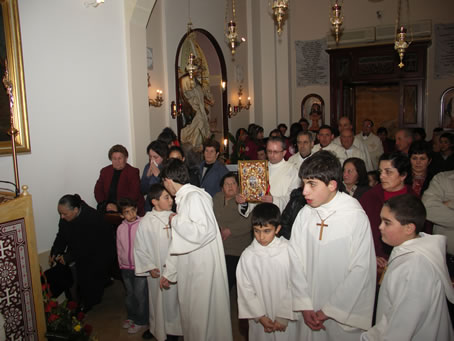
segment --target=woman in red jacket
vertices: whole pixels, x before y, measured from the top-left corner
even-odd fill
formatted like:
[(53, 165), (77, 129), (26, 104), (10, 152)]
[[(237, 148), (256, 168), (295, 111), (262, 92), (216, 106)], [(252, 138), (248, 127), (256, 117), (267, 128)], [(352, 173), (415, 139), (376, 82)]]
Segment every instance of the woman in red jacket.
[(362, 195), (360, 202), (370, 221), (374, 242), (375, 249), (377, 260), (377, 265), (379, 273), (383, 270), (386, 265), (392, 248), (382, 242), (379, 227), (381, 222), (380, 213), (384, 202), (392, 197), (408, 193), (415, 195), (411, 187), (412, 181), (411, 163), (407, 155), (400, 152), (395, 152), (388, 154), (384, 154), (380, 157), (379, 164), (379, 170), (381, 183), (377, 184), (371, 189)]
[(118, 211), (116, 202), (121, 198), (128, 198), (137, 202), (138, 206), (138, 215), (143, 217), (144, 211), (144, 198), (140, 191), (140, 184), (139, 169), (133, 167), (127, 163), (128, 153), (127, 149), (121, 145), (115, 145), (109, 149), (108, 157), (112, 164), (101, 169), (100, 174), (95, 186), (94, 191), (95, 197), (98, 204), (98, 210), (105, 212), (114, 212)]

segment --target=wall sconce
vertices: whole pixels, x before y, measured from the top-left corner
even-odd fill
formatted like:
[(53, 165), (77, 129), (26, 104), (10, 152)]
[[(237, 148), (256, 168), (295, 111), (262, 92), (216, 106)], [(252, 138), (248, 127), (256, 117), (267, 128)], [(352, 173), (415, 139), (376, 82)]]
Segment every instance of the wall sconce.
[(162, 94), (163, 94), (162, 90), (158, 89), (157, 91), (156, 89), (156, 97), (153, 99), (152, 99), (150, 94), (151, 90), (150, 78), (150, 74), (148, 72), (148, 92), (149, 106), (160, 107), (162, 106), (163, 100)]
[(175, 101), (172, 101), (171, 104), (171, 116), (174, 120), (175, 119), (182, 114), (182, 106), (181, 104), (177, 105)]
[(149, 106), (160, 107), (162, 106), (163, 100), (162, 94), (163, 94), (162, 90), (159, 90), (159, 88), (156, 92), (156, 96), (154, 99), (150, 99), (149, 97)]
[(93, 0), (91, 1), (85, 1), (84, 3), (85, 7), (90, 7), (90, 6), (95, 8), (99, 6), (100, 4), (104, 3), (104, 0)]
[(288, 0), (274, 0), (272, 3), (271, 7), (273, 18), (277, 27), (277, 32), (279, 36), (281, 35), (282, 31), (282, 27), (288, 15), (288, 8), (289, 10)]
[(246, 105), (243, 105), (242, 101), (243, 89), (241, 85), (240, 86), (238, 92), (238, 105), (232, 107), (229, 103), (228, 108), (228, 114), (229, 118), (235, 116), (244, 109), (248, 111), (251, 106), (251, 99), (249, 96)]

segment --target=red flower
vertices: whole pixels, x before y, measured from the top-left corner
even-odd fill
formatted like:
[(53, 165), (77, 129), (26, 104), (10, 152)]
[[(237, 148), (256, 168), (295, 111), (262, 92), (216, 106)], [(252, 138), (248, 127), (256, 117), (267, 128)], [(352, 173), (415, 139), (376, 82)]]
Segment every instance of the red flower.
[(73, 310), (77, 308), (77, 302), (73, 301), (69, 301), (67, 304), (67, 308), (72, 311)]
[(84, 317), (85, 316), (83, 312), (79, 312), (77, 315), (77, 319), (78, 321), (82, 321)]
[(54, 308), (58, 306), (58, 303), (55, 301), (52, 300), (47, 304), (51, 307), (49, 308)]
[(59, 316), (55, 314), (51, 314), (48, 319), (48, 322), (52, 322), (60, 318), (59, 317)]
[(45, 310), (46, 313), (50, 312), (52, 307), (50, 305), (50, 301), (47, 305), (46, 303)]
[(85, 332), (88, 336), (92, 333), (93, 327), (91, 325), (87, 324), (83, 327)]

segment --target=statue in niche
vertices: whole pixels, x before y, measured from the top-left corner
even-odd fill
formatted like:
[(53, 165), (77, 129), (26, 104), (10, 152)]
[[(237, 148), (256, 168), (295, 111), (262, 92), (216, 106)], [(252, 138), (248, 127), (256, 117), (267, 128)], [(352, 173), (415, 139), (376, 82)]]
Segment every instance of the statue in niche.
[(180, 91), (184, 115), (183, 120), (183, 127), (181, 130), (181, 143), (189, 143), (197, 150), (202, 150), (203, 142), (211, 136), (209, 120), (210, 109), (214, 104), (213, 96), (210, 91), (209, 74), (208, 66), (203, 52), (194, 37), (194, 33), (191, 33), (183, 44), (181, 55), (181, 61), (187, 61), (190, 53), (193, 53), (196, 57), (193, 62), (196, 68), (191, 79), (185, 67), (185, 73), (181, 75), (179, 79)]

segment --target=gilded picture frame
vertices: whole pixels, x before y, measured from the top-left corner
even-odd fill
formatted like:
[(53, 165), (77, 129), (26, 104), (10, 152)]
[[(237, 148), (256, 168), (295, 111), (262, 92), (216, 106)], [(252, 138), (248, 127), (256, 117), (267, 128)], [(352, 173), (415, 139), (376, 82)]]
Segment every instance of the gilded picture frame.
[(268, 160), (238, 160), (238, 171), (240, 183), (240, 190), (241, 194), (245, 196), (248, 202), (260, 202), (262, 197), (269, 193), (269, 181)]
[[(17, 0), (0, 0), (1, 8), (0, 23), (0, 78), (3, 78), (5, 71), (5, 66), (4, 62), (6, 57), (8, 72), (8, 78), (12, 85), (12, 89), (14, 101), (13, 110), (13, 123), (18, 132), (15, 139), (16, 145), (16, 151), (19, 153), (30, 152), (30, 143), (28, 119), (26, 101), (21, 38)], [(12, 154), (12, 149), (11, 138), (6, 132), (10, 130), (10, 105), (9, 98), (2, 82), (0, 93), (0, 155)]]
[(442, 93), (440, 101), (440, 107), (439, 126), (447, 130), (454, 129), (454, 87), (449, 87)]

